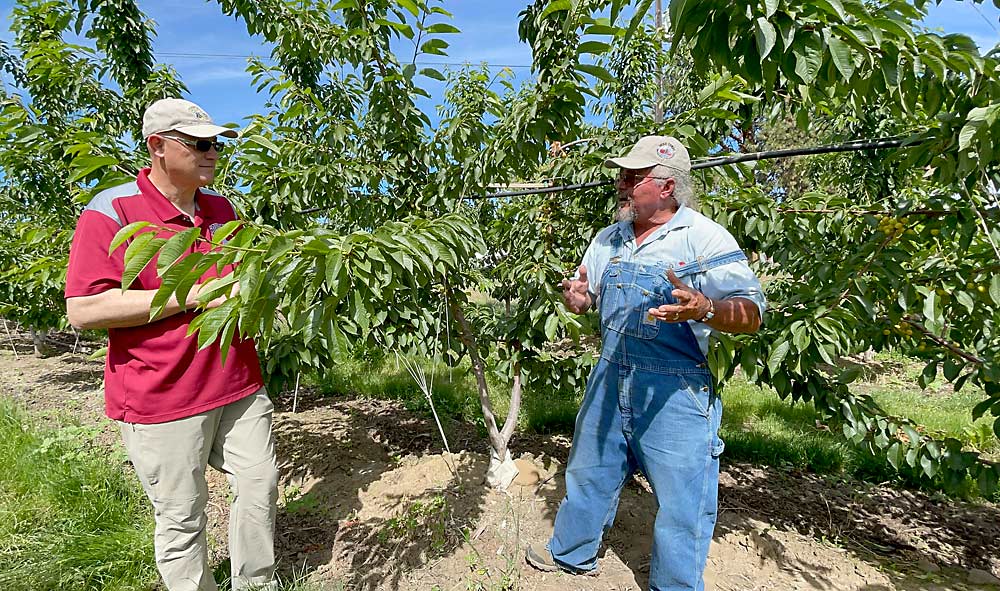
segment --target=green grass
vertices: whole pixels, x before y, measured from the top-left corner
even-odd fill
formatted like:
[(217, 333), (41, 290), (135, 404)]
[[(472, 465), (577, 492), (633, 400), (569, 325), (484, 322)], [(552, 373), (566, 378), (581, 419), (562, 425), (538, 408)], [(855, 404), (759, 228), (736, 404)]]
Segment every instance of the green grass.
[(83, 590), (148, 590), (157, 577), (153, 559), (151, 511), (136, 479), (122, 469), (122, 462), (109, 461), (106, 451), (90, 448), (78, 426), (61, 430), (39, 427), (10, 402), (0, 398), (0, 504), (0, 589), (17, 591), (66, 589)]
[[(409, 410), (430, 413), (430, 405), (417, 383), (401, 361), (390, 355), (384, 358), (343, 359), (320, 376), (312, 376), (307, 380), (325, 394), (332, 396), (356, 396), (368, 399), (387, 399), (401, 401)], [(441, 416), (476, 424), (483, 422), (476, 382), (467, 362), (456, 368), (426, 360), (414, 359), (423, 371), (431, 388), (435, 409)], [(524, 390), (518, 428), (529, 432), (542, 433), (571, 433), (583, 394), (548, 391)], [(488, 373), (487, 382), (494, 411), (501, 425), (509, 409), (511, 385)]]
[(735, 379), (726, 386), (723, 396), (724, 412), (720, 434), (726, 444), (725, 457), (730, 460), (775, 466), (787, 465), (822, 473), (853, 472), (857, 460), (855, 451), (841, 435), (826, 430), (819, 415), (810, 403), (783, 401), (772, 391), (765, 390), (739, 379)]
[[(774, 392), (736, 379), (726, 386), (723, 398), (725, 410), (721, 434), (726, 443), (726, 459), (775, 466), (793, 466), (824, 474), (841, 474), (872, 482), (897, 481), (909, 486), (938, 489), (943, 483), (929, 481), (916, 470), (894, 471), (881, 455), (872, 454), (867, 448), (853, 445), (843, 438), (835, 424), (828, 427), (810, 402), (781, 401)], [(946, 388), (921, 390), (904, 374), (877, 377), (873, 382), (858, 382), (855, 387), (872, 395), (887, 413), (910, 418), (930, 431), (960, 440), (966, 446), (981, 452), (990, 459), (999, 459), (1000, 443), (992, 432), (992, 423), (989, 417), (972, 422), (971, 408), (982, 399), (983, 393), (970, 389), (955, 393)], [(963, 496), (978, 496), (968, 481), (957, 493)]]
[(971, 410), (975, 405), (987, 397), (981, 390), (968, 388), (955, 392), (948, 391), (923, 393), (912, 387), (888, 384), (890, 385), (873, 385), (869, 391), (872, 395), (889, 414), (907, 417), (920, 424), (947, 437), (953, 437), (962, 441), (994, 460), (1000, 460), (1000, 441), (992, 431), (992, 423), (995, 418), (988, 414), (976, 421), (972, 421)]
[[(307, 379), (325, 395), (338, 396), (355, 396), (368, 399), (383, 399), (401, 401), (409, 410), (430, 412), (430, 405), (414, 377), (410, 374), (403, 363), (391, 356), (383, 358), (348, 358), (340, 360), (321, 375)], [(476, 423), (481, 417), (475, 379), (465, 368), (450, 368), (442, 363), (435, 363), (428, 360), (418, 360), (418, 364), (431, 388), (435, 410), (442, 416)], [(489, 386), (492, 393), (504, 393), (507, 388), (490, 379)], [(499, 394), (496, 398), (499, 405), (508, 399)]]

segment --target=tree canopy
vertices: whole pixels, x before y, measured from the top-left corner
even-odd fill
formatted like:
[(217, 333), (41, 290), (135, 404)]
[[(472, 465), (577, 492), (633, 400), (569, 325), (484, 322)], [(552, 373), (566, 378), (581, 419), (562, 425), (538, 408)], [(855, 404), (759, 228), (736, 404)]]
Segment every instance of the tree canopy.
[[(580, 388), (590, 366), (594, 318), (568, 315), (555, 284), (576, 266), (591, 236), (609, 222), (615, 196), (606, 188), (514, 199), (467, 199), (517, 181), (579, 182), (601, 178), (604, 155), (622, 151), (647, 132), (676, 135), (695, 157), (875, 137), (902, 138), (901, 149), (714, 168), (699, 175), (702, 209), (734, 233), (764, 279), (770, 307), (761, 333), (716, 340), (709, 360), (723, 382), (739, 367), (748, 380), (773, 387), (780, 397), (809, 400), (841, 424), (846, 437), (885, 456), (892, 465), (956, 487), (970, 477), (986, 492), (996, 489), (1000, 466), (907, 419), (886, 414), (871, 398), (849, 390), (859, 371), (840, 368), (839, 359), (871, 350), (898, 350), (924, 360), (923, 384), (940, 374), (956, 387), (981, 387), (985, 397), (972, 414), (992, 413), (1000, 437), (998, 161), (1000, 74), (994, 54), (982, 55), (969, 37), (926, 30), (921, 24), (928, 2), (838, 0), (741, 3), (671, 1), (666, 31), (649, 25), (650, 0), (535, 0), (520, 13), (519, 38), (533, 49), (532, 80), (519, 86), (486, 65), (443, 72), (417, 66), (420, 56), (446, 55), (449, 36), (458, 34), (444, 3), (419, 0), (220, 0), (219, 9), (271, 44), (275, 66), (251, 60), (247, 67), (267, 107), (251, 118), (220, 163), (216, 187), (242, 210), (244, 223), (225, 228), (211, 254), (178, 257), (198, 236), (136, 225), (123, 229), (115, 246), (127, 247), (126, 285), (146, 265), (155, 264), (163, 283), (156, 302), (187, 292), (207, 268), (239, 262), (235, 272), (204, 293), (205, 302), (239, 281), (239, 298), (197, 317), (198, 343), (229, 342), (237, 332), (257, 337), (268, 374), (277, 385), (305, 368), (321, 369), (355, 346), (444, 354), (451, 364), (471, 355), (478, 376), (491, 369), (508, 377), (518, 398), (522, 387)], [(138, 128), (142, 110), (154, 99), (187, 92), (174, 70), (157, 62), (152, 50), (153, 26), (131, 0), (19, 0), (12, 15), (13, 46), (0, 45), (0, 66), (17, 84), (0, 92), (0, 217), (0, 314), (39, 327), (63, 324), (61, 288), (70, 231), (82, 203), (134, 174), (146, 159)], [(437, 118), (417, 107), (431, 79), (448, 83)], [(502, 456), (512, 428), (498, 429), (483, 391), (485, 422), (494, 448)], [(653, 118), (657, 74), (668, 84), (661, 123)], [(71, 45), (64, 40), (69, 31), (87, 35), (93, 46)]]

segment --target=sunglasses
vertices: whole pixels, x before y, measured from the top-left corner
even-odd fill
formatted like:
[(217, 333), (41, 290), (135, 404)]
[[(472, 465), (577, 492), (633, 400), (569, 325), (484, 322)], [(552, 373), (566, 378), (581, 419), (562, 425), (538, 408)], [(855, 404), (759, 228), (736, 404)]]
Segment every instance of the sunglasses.
[(191, 147), (200, 152), (207, 152), (214, 147), (217, 152), (222, 152), (225, 146), (222, 142), (204, 139), (192, 140), (187, 139), (170, 135), (161, 135), (160, 137), (171, 139)]

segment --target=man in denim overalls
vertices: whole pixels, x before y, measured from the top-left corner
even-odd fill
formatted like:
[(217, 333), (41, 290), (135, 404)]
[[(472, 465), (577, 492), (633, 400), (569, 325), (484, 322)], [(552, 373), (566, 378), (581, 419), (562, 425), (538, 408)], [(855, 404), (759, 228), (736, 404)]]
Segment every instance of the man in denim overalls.
[(724, 446), (718, 435), (722, 410), (705, 357), (711, 332), (753, 332), (759, 328), (765, 303), (760, 284), (733, 237), (719, 225), (695, 211), (688, 152), (674, 137), (648, 136), (641, 139), (625, 157), (606, 160), (606, 167), (620, 169), (618, 223), (602, 230), (588, 248), (576, 277), (563, 283), (566, 307), (579, 315), (595, 305), (601, 316), (602, 354), (590, 377), (577, 420), (566, 476), (567, 493), (560, 506), (549, 544), (529, 546), (526, 559), (538, 569), (583, 574), (596, 572), (598, 552), (604, 532), (611, 527), (624, 483), (640, 469), (654, 490), (659, 506), (655, 521), (650, 576), (650, 591), (704, 590), (703, 574), (716, 520), (719, 458)]

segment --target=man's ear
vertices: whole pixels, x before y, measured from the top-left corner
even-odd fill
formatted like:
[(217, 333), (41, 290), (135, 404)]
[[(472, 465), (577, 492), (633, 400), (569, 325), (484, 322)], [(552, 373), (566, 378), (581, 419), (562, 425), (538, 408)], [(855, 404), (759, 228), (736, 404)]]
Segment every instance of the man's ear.
[(673, 198), (675, 190), (676, 183), (674, 178), (666, 178), (661, 188), (661, 198), (668, 199)]
[(166, 141), (162, 138), (151, 134), (146, 140), (147, 150), (152, 157), (163, 157), (164, 153), (164, 145)]

